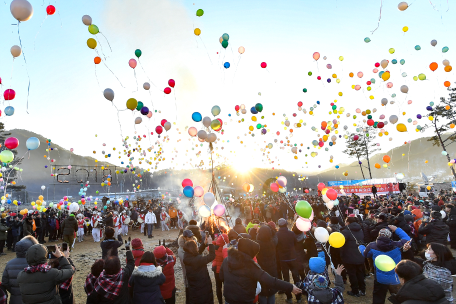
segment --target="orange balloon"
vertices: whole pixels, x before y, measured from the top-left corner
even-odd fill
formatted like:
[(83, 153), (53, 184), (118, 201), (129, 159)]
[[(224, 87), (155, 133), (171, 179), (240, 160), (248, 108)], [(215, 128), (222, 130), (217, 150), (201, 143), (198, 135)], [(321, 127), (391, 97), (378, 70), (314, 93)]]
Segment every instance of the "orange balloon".
[(324, 120), (321, 124), (322, 128), (326, 129), (327, 125), (327, 122), (325, 121)]
[(445, 87), (450, 87), (451, 83), (449, 81), (445, 81), (444, 84)]
[(388, 155), (384, 155), (386, 156), (383, 156), (383, 160), (385, 163), (389, 163), (391, 159)]
[(437, 70), (438, 66), (439, 65), (435, 62), (432, 62), (429, 67), (431, 67), (429, 68), (433, 71)]
[(245, 192), (249, 192), (250, 188), (250, 185), (246, 183), (246, 184), (243, 185), (243, 189)]
[(445, 66), (444, 70), (446, 71), (444, 72), (451, 72), (452, 70), (452, 66), (448, 65), (449, 66)]
[(94, 58), (94, 63), (97, 64), (101, 63), (101, 58), (97, 56), (97, 57)]
[(381, 168), (380, 164), (376, 163), (375, 166), (375, 168), (380, 169)]
[(354, 76), (354, 73), (350, 72), (352, 73), (349, 73), (349, 76), (352, 77)]

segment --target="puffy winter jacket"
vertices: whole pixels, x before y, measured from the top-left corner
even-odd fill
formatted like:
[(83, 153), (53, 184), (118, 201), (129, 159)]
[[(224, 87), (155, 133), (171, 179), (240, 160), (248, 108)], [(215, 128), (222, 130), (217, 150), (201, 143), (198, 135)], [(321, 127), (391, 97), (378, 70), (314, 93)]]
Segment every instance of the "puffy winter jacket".
[[(53, 268), (50, 269), (46, 272), (41, 272), (29, 273), (22, 271), (18, 274), (17, 281), (20, 287), (22, 303), (26, 304), (30, 303), (51, 304), (60, 304), (61, 300), (57, 290), (56, 286), (64, 282), (72, 277), (74, 273), (74, 270), (66, 258), (62, 256), (59, 259), (60, 270)], [(26, 257), (28, 265), (36, 265), (41, 264), (46, 261), (47, 249), (42, 245), (38, 244), (32, 246), (27, 250)]]
[(145, 251), (142, 249), (133, 249), (131, 250), (133, 255), (133, 256), (135, 260), (135, 266), (139, 266), (140, 265), (140, 261), (142, 257), (143, 256)]
[(341, 248), (340, 254), (342, 261), (342, 263), (347, 264), (355, 264), (359, 265), (364, 263), (364, 257), (357, 247), (362, 244), (364, 240), (364, 234), (362, 229), (360, 225), (356, 223), (351, 223), (346, 227), (342, 228), (341, 232), (345, 238), (345, 244)]
[(34, 237), (28, 236), (16, 243), (15, 251), (16, 249), (16, 257), (8, 262), (5, 267), (2, 277), (2, 282), (1, 286), (5, 288), (10, 294), (10, 304), (22, 304), (22, 300), (19, 285), (17, 282), (17, 277), (20, 272), (24, 270), (28, 265), (26, 258), (26, 253), (28, 249), (33, 245), (38, 244), (38, 241)]
[[(259, 228), (257, 239), (258, 243), (260, 246), (260, 250), (256, 257), (258, 263), (263, 270), (267, 272), (270, 276), (274, 277), (278, 276), (277, 270), (276, 249), (277, 243), (277, 239), (272, 237), (272, 230), (267, 226), (263, 226)], [(278, 290), (273, 288), (269, 288), (265, 286), (262, 286), (260, 295), (265, 296), (270, 296), (276, 293)]]
[(30, 224), (26, 218), (23, 222), (23, 236), (33, 235), (33, 225), (31, 223)]
[[(178, 256), (181, 264), (183, 277), (185, 286), (188, 287), (188, 284), (186, 276), (186, 270), (184, 262), (183, 263), (184, 257), (184, 252), (183, 248), (185, 244), (185, 240), (183, 236), (181, 235), (178, 239), (178, 246), (179, 244), (178, 252)], [(194, 236), (193, 238), (196, 243), (197, 241), (197, 240)]]
[(380, 230), (384, 228), (388, 228), (388, 223), (386, 221), (382, 221), (384, 222), (377, 223), (370, 232), (370, 235), (371, 241), (375, 241), (377, 238)]
[[(364, 252), (364, 257), (371, 258), (375, 261), (376, 257), (380, 255), (386, 255), (393, 259), (396, 264), (401, 261), (401, 248), (410, 238), (401, 228), (397, 228), (395, 232), (399, 237), (401, 241), (393, 241), (387, 237), (381, 236), (377, 238), (376, 242), (371, 242), (366, 248)], [(375, 266), (375, 271), (376, 279), (379, 283), (383, 284), (390, 285), (400, 284), (399, 279), (393, 268), (391, 271), (386, 272), (379, 269)]]
[[(168, 299), (172, 297), (173, 291), (175, 287), (175, 279), (174, 266), (176, 262), (176, 257), (175, 257), (173, 252), (168, 248), (166, 248), (166, 260), (170, 257), (173, 259), (165, 265), (161, 265), (162, 269), (162, 271), (166, 279), (166, 281), (160, 286), (161, 294), (162, 295), (164, 299)], [(159, 257), (157, 253), (157, 246), (154, 251), (154, 253), (157, 260)]]
[[(443, 288), (436, 282), (434, 280), (428, 279), (422, 274), (410, 280), (405, 283), (401, 288), (396, 295), (392, 295), (389, 299), (391, 303), (395, 304), (408, 303), (449, 303), (447, 302), (439, 302), (443, 299), (445, 299), (445, 294)], [(423, 302), (416, 302), (418, 301), (425, 301)], [(411, 300), (414, 301), (407, 302)]]
[(129, 283), (129, 291), (132, 303), (139, 304), (161, 304), (165, 303), (165, 302), (160, 291), (160, 287), (166, 280), (165, 276), (162, 272), (162, 268), (160, 266), (156, 267), (153, 264), (148, 266), (140, 266), (135, 268), (130, 278)]
[(415, 231), (417, 235), (415, 236), (418, 236), (418, 231), (421, 224), (422, 220), (421, 220), (423, 216), (421, 210), (419, 209), (415, 209), (411, 211), (414, 216), (415, 220), (414, 223)]
[(220, 268), (225, 257), (226, 259), (227, 255), (227, 248), (223, 248), (225, 244), (226, 245), (229, 244), (228, 236), (227, 234), (223, 234), (216, 238), (218, 239), (212, 242), (215, 246), (215, 258), (212, 264), (212, 268), (216, 270), (216, 274), (220, 272)]
[(434, 219), (429, 223), (422, 223), (419, 229), (419, 234), (427, 235), (426, 236), (426, 244), (428, 244), (432, 242), (440, 243), (441, 244), (446, 245), (449, 231), (449, 227), (442, 220), (438, 219)]
[(297, 241), (295, 234), (286, 227), (280, 227), (277, 233), (276, 233), (278, 241), (277, 249), (278, 255), (278, 260), (282, 261), (286, 261), (295, 260), (296, 258), (295, 246)]
[(118, 256), (118, 248), (122, 246), (123, 242), (120, 233), (118, 236), (118, 240), (112, 239), (107, 239), (103, 240), (100, 244), (100, 246), (102, 250), (102, 259), (104, 259), (109, 256)]
[(8, 228), (5, 223), (1, 223), (0, 221), (0, 241), (5, 241), (7, 237), (7, 232)]
[(64, 220), (62, 225), (63, 235), (74, 235), (74, 232), (77, 232), (78, 228), (77, 220), (76, 220), (74, 216), (70, 216)]

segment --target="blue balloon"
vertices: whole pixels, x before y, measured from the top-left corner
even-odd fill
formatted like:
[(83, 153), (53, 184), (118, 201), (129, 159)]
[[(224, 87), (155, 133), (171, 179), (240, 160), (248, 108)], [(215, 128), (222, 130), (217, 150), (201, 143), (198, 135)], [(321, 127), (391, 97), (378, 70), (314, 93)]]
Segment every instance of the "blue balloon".
[(200, 122), (202, 119), (202, 115), (198, 112), (194, 112), (192, 115), (192, 119), (196, 122)]
[(361, 254), (363, 254), (366, 248), (364, 245), (359, 245), (358, 248)]
[(258, 111), (254, 108), (256, 107), (252, 107), (251, 109), (251, 113), (254, 114), (258, 114)]
[(34, 137), (30, 137), (26, 142), (26, 146), (28, 150), (33, 150), (37, 149), (40, 145), (40, 142), (38, 138)]
[(4, 111), (7, 117), (8, 116), (12, 116), (14, 113), (14, 108), (11, 106), (7, 106), (9, 107), (6, 107)]
[(224, 64), (224, 68), (226, 69), (230, 68), (230, 63), (229, 62), (225, 62)]
[(392, 62), (393, 64), (397, 64), (397, 60), (395, 59), (393, 59)]
[(142, 115), (148, 115), (149, 111), (148, 107), (142, 107), (140, 111)]
[(194, 189), (190, 186), (186, 186), (185, 188), (184, 186), (183, 193), (186, 197), (191, 198), (194, 196)]

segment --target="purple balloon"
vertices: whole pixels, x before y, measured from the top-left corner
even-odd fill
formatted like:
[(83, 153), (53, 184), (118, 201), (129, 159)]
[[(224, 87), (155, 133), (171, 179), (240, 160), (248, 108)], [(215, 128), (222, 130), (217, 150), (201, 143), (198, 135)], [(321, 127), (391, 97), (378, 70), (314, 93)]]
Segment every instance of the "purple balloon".
[(421, 119), (423, 117), (419, 114), (418, 113), (416, 117), (419, 119)]
[(263, 133), (261, 134), (266, 134), (267, 132), (267, 130), (263, 128), (261, 132)]
[(141, 109), (141, 113), (142, 115), (146, 115), (150, 112), (149, 111), (148, 107), (142, 107)]

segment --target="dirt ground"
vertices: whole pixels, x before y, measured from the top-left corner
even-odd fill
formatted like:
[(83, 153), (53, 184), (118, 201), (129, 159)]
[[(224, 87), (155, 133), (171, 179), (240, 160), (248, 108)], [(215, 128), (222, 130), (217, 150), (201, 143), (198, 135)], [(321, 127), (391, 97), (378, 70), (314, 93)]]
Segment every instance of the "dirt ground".
[[(95, 260), (101, 257), (101, 253), (100, 244), (93, 242), (92, 236), (86, 236), (83, 243), (76, 242), (71, 257), (77, 269), (76, 273), (73, 280), (73, 287), (75, 295), (75, 304), (82, 304), (86, 303), (86, 295), (83, 286), (87, 275), (90, 271), (90, 267)], [(154, 229), (154, 238), (150, 239), (143, 235), (137, 230), (129, 233), (132, 239), (138, 237), (142, 239), (145, 250), (153, 250), (154, 246), (158, 246), (159, 240), (166, 239), (166, 243), (168, 244), (177, 239), (178, 234), (178, 230), (174, 229), (164, 232)], [(372, 303), (373, 276), (366, 278), (367, 291), (365, 297), (355, 298), (346, 294), (350, 289), (349, 282), (345, 286), (344, 297), (345, 303), (351, 304), (368, 303)], [(185, 289), (183, 283), (182, 270), (179, 259), (175, 266), (175, 270), (176, 286), (177, 290), (176, 295), (176, 303), (185, 304)], [(0, 257), (0, 269), (3, 269), (7, 261), (15, 257), (15, 253), (4, 251), (8, 254)], [(217, 304), (215, 292), (215, 282), (211, 268), (211, 264), (208, 264), (208, 270), (213, 282), (214, 299)], [(285, 304), (286, 296), (277, 294), (276, 297), (276, 303), (281, 304)], [(124, 263), (125, 260), (125, 250), (119, 250), (119, 256)], [(453, 290), (453, 296), (456, 296), (456, 292)], [(57, 244), (55, 243), (48, 243), (44, 245)], [(387, 299), (385, 303), (390, 303)]]

